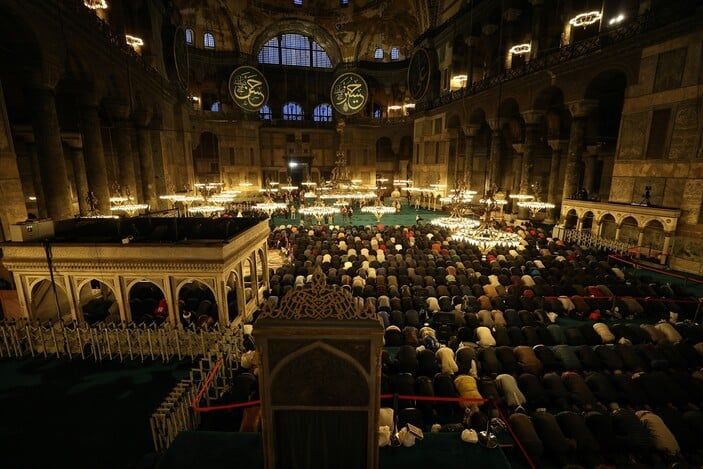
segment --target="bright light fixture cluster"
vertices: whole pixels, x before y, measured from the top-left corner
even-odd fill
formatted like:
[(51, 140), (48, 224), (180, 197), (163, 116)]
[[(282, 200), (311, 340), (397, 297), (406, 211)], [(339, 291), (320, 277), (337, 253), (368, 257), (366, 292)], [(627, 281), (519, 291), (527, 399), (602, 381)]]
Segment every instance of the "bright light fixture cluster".
[(531, 52), (531, 44), (529, 43), (522, 43), (524, 44), (519, 44), (514, 46), (509, 49), (509, 52), (513, 55), (522, 55), (527, 54)]
[(101, 9), (107, 9), (108, 5), (106, 0), (84, 0), (84, 6), (85, 6), (90, 9), (94, 10)]
[(489, 251), (497, 247), (510, 248), (514, 248), (520, 245), (521, 238), (518, 234), (499, 230), (489, 226), (482, 226), (482, 227), (470, 230), (461, 230), (451, 235), (453, 239), (478, 247), (484, 253)]
[(189, 211), (194, 213), (209, 214), (225, 211), (225, 207), (220, 205), (201, 205), (199, 206), (195, 206), (188, 209)]
[(125, 36), (126, 42), (127, 44), (135, 49), (144, 45), (144, 41), (141, 38), (127, 34)]
[(472, 218), (464, 217), (452, 216), (447, 217), (439, 217), (434, 219), (429, 222), (433, 225), (450, 230), (455, 230), (470, 229), (478, 227), (481, 223), (477, 220)]
[(608, 23), (608, 24), (612, 26), (613, 25), (618, 24), (626, 19), (624, 14), (620, 14), (615, 17), (610, 19)]
[(582, 13), (577, 15), (568, 21), (570, 25), (577, 27), (585, 27), (595, 23), (601, 20), (602, 16), (601, 11), (589, 11), (591, 12)]
[(141, 210), (145, 210), (149, 208), (149, 204), (121, 204), (123, 205), (112, 206), (110, 211), (121, 212), (136, 212)]

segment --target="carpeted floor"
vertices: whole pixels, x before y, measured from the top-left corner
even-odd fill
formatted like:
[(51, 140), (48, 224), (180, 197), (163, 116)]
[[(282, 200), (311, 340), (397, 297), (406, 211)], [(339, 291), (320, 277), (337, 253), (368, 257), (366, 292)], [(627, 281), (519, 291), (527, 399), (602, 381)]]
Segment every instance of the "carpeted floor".
[[(442, 216), (448, 216), (447, 212), (420, 209), (416, 211), (415, 209), (404, 205), (400, 213), (384, 215), (379, 223), (387, 225), (402, 225), (411, 226), (416, 223), (416, 216), (419, 215), (423, 219), (421, 223), (428, 223), (431, 219)], [(377, 225), (375, 217), (371, 214), (360, 212), (360, 209), (355, 209), (355, 213), (352, 217), (351, 225)], [(298, 214), (294, 220), (286, 217), (273, 217), (273, 226), (288, 225), (292, 225), (299, 226), (301, 221)], [(348, 219), (343, 219), (340, 215), (336, 215), (334, 224), (341, 225), (350, 225)]]
[[(176, 439), (171, 447), (158, 464), (157, 469), (174, 469), (199, 467), (211, 469), (222, 468), (256, 469), (263, 468), (263, 458), (259, 433), (201, 432), (183, 432)], [(488, 450), (478, 445), (463, 443), (457, 433), (426, 433), (424, 440), (416, 442), (414, 447), (381, 448), (379, 468), (384, 469), (424, 469), (435, 467), (467, 468), (472, 467), (509, 468), (510, 464), (501, 449)]]
[(107, 362), (99, 364), (86, 360), (70, 360), (48, 359), (0, 360), (0, 468), (55, 468), (59, 467), (84, 468), (135, 468), (153, 449), (149, 417), (176, 382), (186, 376), (192, 363), (154, 364)]

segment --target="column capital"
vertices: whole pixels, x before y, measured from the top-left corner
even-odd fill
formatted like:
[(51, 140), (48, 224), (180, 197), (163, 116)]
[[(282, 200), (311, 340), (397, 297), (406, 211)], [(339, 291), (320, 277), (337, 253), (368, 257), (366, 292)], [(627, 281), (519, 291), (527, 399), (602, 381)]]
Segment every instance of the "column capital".
[(590, 99), (579, 100), (573, 101), (566, 103), (573, 118), (581, 118), (589, 116), (598, 106), (598, 101)]
[(549, 139), (548, 142), (549, 147), (554, 151), (559, 151), (567, 149), (569, 141), (567, 140), (553, 139)]
[(512, 144), (512, 146), (515, 152), (519, 154), (523, 154), (525, 152), (527, 145), (523, 143), (514, 143), (516, 144)]
[(526, 125), (537, 125), (541, 124), (547, 112), (540, 110), (529, 110), (521, 113)]
[(496, 132), (500, 132), (502, 131), (502, 127), (509, 122), (509, 119), (505, 118), (490, 118), (492, 119), (487, 119), (487, 122), (489, 126), (494, 133)]
[(463, 125), (462, 129), (466, 137), (476, 137), (478, 134), (480, 130), (481, 126), (478, 124), (470, 124), (468, 125)]

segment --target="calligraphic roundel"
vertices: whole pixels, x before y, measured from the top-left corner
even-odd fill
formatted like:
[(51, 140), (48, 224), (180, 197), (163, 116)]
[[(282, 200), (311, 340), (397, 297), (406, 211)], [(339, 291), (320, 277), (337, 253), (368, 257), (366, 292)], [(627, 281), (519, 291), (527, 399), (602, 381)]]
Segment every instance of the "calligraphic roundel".
[(353, 72), (345, 72), (337, 77), (332, 85), (330, 93), (332, 104), (337, 112), (344, 115), (353, 115), (363, 109), (368, 99), (368, 87), (363, 77)]
[(408, 88), (412, 97), (416, 100), (421, 99), (426, 93), (428, 89), (430, 81), (431, 64), (430, 57), (426, 49), (422, 48), (415, 51), (411, 58), (408, 68), (407, 76)]
[(269, 96), (269, 89), (267, 81), (263, 74), (257, 69), (251, 66), (240, 66), (232, 72), (229, 81), (229, 88), (230, 94), (234, 102), (241, 108), (246, 111), (256, 112), (266, 103)]

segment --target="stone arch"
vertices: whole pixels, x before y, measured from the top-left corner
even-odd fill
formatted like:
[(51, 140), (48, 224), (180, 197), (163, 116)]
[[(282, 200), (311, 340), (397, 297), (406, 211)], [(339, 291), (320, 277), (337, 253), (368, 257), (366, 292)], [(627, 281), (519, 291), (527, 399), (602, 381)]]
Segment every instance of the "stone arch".
[(580, 216), (581, 222), (581, 230), (590, 232), (593, 227), (595, 217), (592, 211), (588, 210)]
[(569, 132), (570, 120), (571, 117), (564, 103), (564, 94), (560, 87), (553, 86), (549, 86), (539, 91), (532, 104), (534, 110), (545, 111), (545, 119), (547, 138), (552, 139), (559, 139), (566, 138)]
[(306, 35), (312, 37), (327, 53), (333, 66), (339, 63), (342, 59), (341, 51), (337, 42), (333, 36), (325, 29), (320, 26), (310, 22), (297, 19), (286, 19), (273, 22), (258, 35), (254, 41), (252, 46), (251, 53), (254, 57), (258, 57), (259, 51), (264, 44), (273, 37), (279, 34), (286, 33), (293, 33)]
[(643, 224), (642, 246), (640, 248), (640, 252), (650, 257), (663, 250), (665, 234), (664, 231), (664, 224), (658, 219), (654, 218), (647, 221)]
[[(129, 316), (132, 322), (139, 323), (149, 323), (156, 320), (156, 313), (159, 306), (166, 298), (166, 294), (163, 288), (157, 283), (151, 280), (143, 278), (132, 281), (126, 288), (126, 295), (128, 302), (128, 306)], [(166, 311), (159, 311), (158, 318), (168, 318), (168, 312), (166, 307)]]
[(624, 101), (625, 93), (628, 82), (626, 73), (619, 69), (609, 69), (602, 71), (591, 78), (584, 92), (584, 98), (597, 101), (597, 107), (591, 120), (594, 124), (588, 130), (589, 134), (597, 136), (601, 140), (613, 148), (617, 140)]
[(202, 279), (192, 278), (188, 278), (180, 282), (175, 289), (175, 295), (178, 302), (179, 316), (179, 320), (184, 327), (188, 327), (192, 324), (202, 327), (211, 326), (217, 323), (219, 318), (218, 313), (218, 306), (215, 292), (212, 286)]
[(117, 300), (117, 295), (113, 287), (100, 278), (95, 277), (91, 279), (86, 279), (78, 283), (76, 290), (77, 292), (77, 311), (82, 317), (85, 322), (91, 324), (109, 319), (113, 322), (120, 321), (119, 304)]
[[(71, 303), (65, 287), (54, 281), (56, 289), (56, 296), (54, 293), (51, 280), (47, 278), (41, 278), (34, 281), (30, 286), (30, 318), (40, 321), (55, 320), (60, 318), (64, 319), (71, 316)], [(57, 301), (58, 303), (58, 316), (57, 313)]]
[(631, 216), (626, 216), (620, 223), (620, 233), (619, 240), (632, 245), (637, 245), (639, 236), (639, 225), (638, 221), (635, 217)]
[(598, 221), (600, 228), (600, 236), (605, 239), (615, 239), (617, 229), (617, 225), (615, 217), (610, 213), (605, 213)]
[(248, 304), (253, 301), (256, 297), (254, 288), (255, 276), (255, 263), (251, 256), (248, 256), (242, 264), (242, 272), (244, 287), (245, 303)]
[[(368, 381), (369, 375), (359, 362), (349, 355), (321, 341), (316, 341), (301, 348), (289, 354), (273, 366), (269, 380), (271, 393), (275, 402), (285, 402), (286, 398), (283, 393), (296, 396), (297, 405), (305, 404), (308, 399), (312, 405), (342, 405), (333, 401), (321, 402), (320, 399), (337, 399), (342, 396), (347, 401), (343, 405), (363, 405), (368, 403), (369, 395)], [(322, 362), (333, 363), (337, 366), (327, 366), (328, 371), (339, 375), (351, 373), (357, 376), (353, 379), (331, 379), (323, 380), (287, 379), (285, 375), (289, 374), (316, 370), (318, 366), (310, 364)], [(297, 389), (290, 389), (291, 382), (304, 384), (305, 388)], [(323, 387), (329, 392), (318, 392), (317, 387), (309, 385), (316, 382)], [(357, 388), (349, 389), (350, 382), (361, 386)], [(332, 392), (330, 386), (339, 388)], [(279, 376), (284, 384), (279, 384)], [(315, 356), (315, 360), (308, 359)]]
[(564, 223), (565, 228), (570, 229), (572, 229), (576, 227), (578, 220), (578, 215), (576, 210), (572, 208), (565, 214)]
[(240, 316), (242, 312), (240, 310), (239, 303), (240, 279), (238, 273), (234, 270), (229, 273), (226, 284), (226, 288), (227, 316), (230, 323)]
[(255, 252), (256, 278), (257, 280), (257, 291), (258, 291), (265, 286), (265, 281), (268, 276), (268, 272), (264, 272), (268, 268), (266, 264), (265, 257), (264, 253), (262, 249), (257, 249)]

